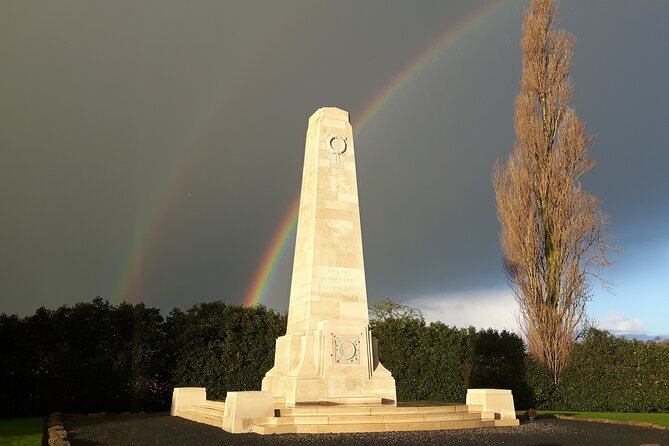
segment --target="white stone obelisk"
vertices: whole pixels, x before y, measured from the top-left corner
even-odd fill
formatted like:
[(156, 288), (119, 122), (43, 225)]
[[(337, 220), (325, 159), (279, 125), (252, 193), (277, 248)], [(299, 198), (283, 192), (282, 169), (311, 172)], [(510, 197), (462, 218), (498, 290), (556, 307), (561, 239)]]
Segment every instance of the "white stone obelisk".
[(288, 406), (303, 403), (396, 403), (395, 379), (378, 361), (377, 344), (370, 334), (369, 325), (352, 127), (347, 112), (333, 107), (318, 109), (310, 118), (307, 134), (296, 243), (286, 335), (277, 339), (274, 367), (263, 378), (262, 391), (271, 391), (274, 396), (284, 398)]

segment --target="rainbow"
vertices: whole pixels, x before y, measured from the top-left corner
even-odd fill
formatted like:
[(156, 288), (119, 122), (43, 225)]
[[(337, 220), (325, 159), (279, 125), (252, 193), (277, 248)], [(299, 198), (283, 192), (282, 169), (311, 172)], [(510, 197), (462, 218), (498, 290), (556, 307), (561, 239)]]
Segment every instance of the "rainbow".
[(245, 300), (246, 305), (252, 305), (260, 302), (261, 298), (265, 295), (266, 290), (277, 268), (276, 268), (285, 251), (288, 244), (287, 242), (297, 225), (300, 197), (298, 193), (289, 209), (282, 218), (273, 238), (270, 244), (267, 248), (249, 289), (246, 295), (248, 299), (257, 299), (257, 301), (251, 301)]
[[(384, 85), (363, 108), (359, 118), (353, 126), (356, 135), (360, 134), (366, 126), (379, 112), (416, 74), (420, 72), (441, 53), (450, 47), (469, 31), (484, 23), (498, 12), (504, 4), (511, 0), (496, 0), (484, 6), (441, 34), (417, 56), (404, 66), (389, 82)], [(281, 258), (286, 249), (286, 243), (290, 236), (296, 229), (300, 198), (298, 194), (287, 213), (283, 217), (280, 223), (264, 253), (246, 294), (243, 300), (243, 305), (252, 306), (261, 303)]]
[[(194, 110), (189, 121), (184, 123), (184, 136), (185, 150), (180, 151), (166, 168), (157, 187), (157, 192), (148, 207), (138, 206), (142, 211), (138, 213), (129, 253), (121, 265), (117, 277), (117, 281), (113, 284), (110, 295), (113, 302), (125, 301), (135, 303), (141, 301), (143, 290), (144, 265), (149, 263), (153, 248), (158, 243), (162, 223), (168, 220), (170, 213), (176, 210), (175, 205), (191, 197), (185, 191), (194, 173), (189, 167), (194, 166), (202, 151), (198, 150), (211, 130), (220, 128), (221, 114), (227, 111), (221, 104), (234, 103), (241, 88), (248, 80), (247, 71), (254, 69), (255, 64), (272, 50), (271, 44), (280, 39), (280, 35), (291, 32), (297, 22), (310, 18), (303, 15), (297, 16), (291, 9), (279, 6), (259, 28), (265, 28), (268, 32), (254, 35), (252, 41), (253, 50), (247, 52), (239, 64), (234, 64), (226, 82), (226, 87), (216, 90), (217, 94), (211, 95), (209, 101), (203, 102), (201, 110)], [(311, 10), (306, 10), (303, 14), (309, 14)]]
[[(120, 276), (120, 280), (112, 292), (112, 302), (118, 302), (125, 301), (131, 303), (138, 303), (142, 297), (143, 266), (147, 261), (147, 257), (151, 250), (151, 246), (156, 238), (155, 224), (166, 218), (169, 212), (169, 197), (185, 183), (187, 178), (187, 172), (178, 166), (191, 163), (193, 154), (189, 153), (172, 162), (169, 168), (170, 173), (160, 185), (158, 194), (152, 204), (144, 214), (140, 215), (140, 219), (136, 224), (130, 251), (129, 261), (125, 263)], [(182, 198), (186, 199), (188, 195), (181, 193)]]

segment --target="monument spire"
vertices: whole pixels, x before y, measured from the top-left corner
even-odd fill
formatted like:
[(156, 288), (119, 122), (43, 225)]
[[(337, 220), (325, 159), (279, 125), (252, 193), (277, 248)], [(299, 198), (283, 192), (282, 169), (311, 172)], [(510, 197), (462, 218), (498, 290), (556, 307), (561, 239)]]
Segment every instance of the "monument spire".
[(347, 111), (332, 107), (318, 109), (310, 118), (306, 140), (303, 175), (286, 335), (277, 339), (274, 365), (263, 380), (262, 389), (269, 391), (276, 397), (283, 397), (288, 405), (319, 402), (344, 403), (369, 402), (396, 402), (395, 383), (390, 373), (379, 363), (375, 341), (372, 337), (369, 327), (353, 135)]

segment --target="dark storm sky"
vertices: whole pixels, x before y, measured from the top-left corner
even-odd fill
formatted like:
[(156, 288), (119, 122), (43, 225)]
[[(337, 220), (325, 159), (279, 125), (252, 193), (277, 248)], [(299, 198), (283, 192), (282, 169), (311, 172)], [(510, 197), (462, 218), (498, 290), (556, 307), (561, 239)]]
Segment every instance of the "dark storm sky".
[[(320, 106), (336, 106), (349, 111), (354, 128), (366, 104), (437, 38), (491, 2), (487, 1), (383, 1), (94, 2), (82, 1), (4, 1), (0, 6), (0, 208), (0, 312), (29, 314), (42, 305), (52, 308), (101, 296), (117, 302), (128, 295), (127, 270), (139, 267), (138, 291), (143, 302), (167, 310), (215, 299), (239, 304), (279, 222), (299, 190), (307, 119)], [(503, 276), (490, 171), (496, 159), (505, 160), (513, 144), (513, 102), (520, 78), (520, 26), (526, 1), (500, 2), (493, 16), (471, 27), (402, 86), (355, 137), (368, 292), (371, 301), (388, 296), (423, 308), (430, 318), (458, 324), (509, 326), (514, 311)], [(669, 148), (667, 103), (669, 98), (669, 3), (662, 1), (561, 1), (561, 24), (576, 35), (573, 104), (597, 140), (590, 153), (599, 163), (585, 181), (586, 189), (602, 198), (622, 254), (614, 257), (617, 266), (604, 274), (617, 283), (615, 296), (596, 288), (590, 311), (603, 327), (622, 332), (668, 333), (669, 295)], [(292, 254), (290, 245), (269, 287), (265, 304), (278, 309), (287, 308)]]

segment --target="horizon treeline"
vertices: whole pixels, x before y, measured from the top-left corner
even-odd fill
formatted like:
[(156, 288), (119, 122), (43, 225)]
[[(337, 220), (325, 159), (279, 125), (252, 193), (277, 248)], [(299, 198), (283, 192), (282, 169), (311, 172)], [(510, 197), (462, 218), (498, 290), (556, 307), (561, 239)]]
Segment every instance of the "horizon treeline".
[[(262, 306), (246, 307), (218, 302), (200, 303), (184, 311), (176, 308), (164, 317), (158, 309), (139, 304), (112, 304), (97, 297), (92, 301), (50, 310), (41, 308), (29, 316), (0, 314), (0, 386), (3, 390), (3, 403), (0, 407), (0, 417), (43, 415), (54, 411), (77, 413), (169, 410), (173, 387), (206, 387), (209, 399), (223, 399), (228, 391), (259, 390), (263, 376), (273, 365), (276, 338), (286, 333), (286, 314)], [(562, 410), (621, 411), (669, 411), (669, 345), (621, 339), (592, 328), (577, 346), (558, 386), (554, 386), (548, 369), (538, 364), (528, 355), (524, 341), (514, 333), (451, 327), (439, 322), (427, 324), (420, 318), (401, 317), (371, 321), (372, 330), (379, 343), (380, 361), (394, 374), (399, 400), (464, 401), (467, 388), (484, 387), (510, 388), (513, 392), (516, 408), (552, 408)]]

